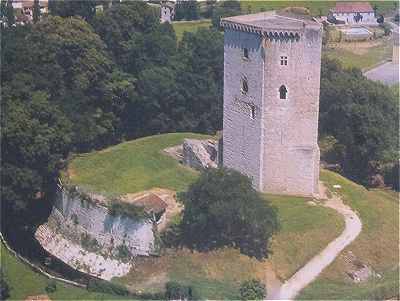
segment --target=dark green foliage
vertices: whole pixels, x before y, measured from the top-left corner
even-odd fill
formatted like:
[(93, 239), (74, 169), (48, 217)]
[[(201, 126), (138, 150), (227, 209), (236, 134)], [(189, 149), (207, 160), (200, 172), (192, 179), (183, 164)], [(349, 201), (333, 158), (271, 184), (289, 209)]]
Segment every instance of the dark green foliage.
[(7, 282), (3, 272), (1, 268), (0, 269), (0, 300), (5, 300), (11, 295), (9, 294), (10, 288)]
[(92, 238), (89, 234), (85, 233), (82, 233), (81, 236), (81, 246), (86, 250), (90, 252), (96, 252), (100, 250), (100, 246), (97, 241), (96, 238)]
[(129, 292), (124, 286), (110, 282), (104, 280), (96, 279), (90, 279), (88, 283), (87, 288), (89, 291), (93, 291), (108, 294), (116, 295), (125, 296), (129, 295)]
[(241, 8), (240, 6), (240, 2), (235, 0), (225, 0), (227, 1), (222, 1), (221, 4), (216, 7), (213, 11), (212, 20), (212, 24), (214, 28), (219, 29), (220, 29), (220, 22), (221, 18), (226, 17), (228, 17), (242, 14)]
[(45, 288), (46, 292), (49, 293), (54, 293), (57, 289), (56, 281), (54, 280), (50, 280)]
[(129, 261), (131, 259), (132, 255), (132, 254), (126, 245), (122, 244), (117, 247), (117, 251), (116, 258), (123, 261)]
[(379, 15), (377, 18), (377, 23), (381, 24), (379, 25), (384, 24), (384, 16), (383, 15)]
[(173, 281), (170, 281), (166, 283), (165, 290), (166, 290), (165, 294), (165, 298), (168, 300), (195, 300), (199, 298), (195, 298), (193, 291), (193, 288), (190, 286), (185, 286), (177, 282)]
[(251, 280), (246, 281), (241, 284), (240, 291), (241, 299), (244, 300), (264, 300), (266, 295), (266, 289), (265, 284), (261, 283), (259, 280), (255, 279), (251, 279)]
[(146, 215), (143, 207), (139, 207), (132, 204), (121, 201), (117, 199), (113, 199), (111, 203), (108, 208), (108, 211), (110, 215), (115, 216), (119, 215), (131, 217), (137, 219), (141, 219), (145, 217), (146, 217)]
[(177, 1), (175, 8), (176, 13), (175, 16), (175, 20), (188, 20), (188, 21), (192, 20), (196, 20), (199, 18), (198, 11), (198, 4), (196, 0), (190, 0), (186, 1)]
[(399, 191), (400, 189), (399, 161), (397, 161), (393, 164), (391, 164), (386, 168), (384, 170), (384, 180), (386, 185), (391, 186), (394, 190)]
[(74, 1), (68, 0), (49, 0), (49, 8), (50, 14), (59, 16), (63, 17), (80, 16), (86, 20), (90, 20), (95, 16), (96, 12), (96, 0), (72, 0)]
[(7, 0), (6, 11), (6, 15), (7, 25), (8, 27), (12, 27), (15, 23), (15, 18), (13, 6), (12, 4), (13, 0)]
[(397, 158), (396, 151), (398, 144), (397, 126), (399, 121), (398, 104), (393, 92), (384, 85), (366, 79), (359, 70), (344, 70), (337, 62), (324, 58), (322, 64), (319, 127), (320, 137), (331, 135), (337, 140), (337, 144), (340, 148), (341, 164), (345, 175), (350, 178), (363, 184), (368, 184), (368, 176), (378, 172), (372, 167), (377, 166), (374, 162), (394, 162)]
[(268, 255), (268, 242), (273, 233), (278, 229), (278, 224), (276, 212), (258, 193), (252, 186), (249, 178), (236, 171), (224, 168), (206, 170), (195, 183), (190, 186), (188, 192), (183, 195), (184, 203), (182, 226), (184, 243), (192, 248), (200, 250), (210, 250), (226, 246), (239, 248), (241, 252), (247, 255), (261, 259)]
[(36, 23), (40, 20), (40, 16), (41, 12), (40, 9), (40, 5), (39, 0), (34, 0), (33, 9), (33, 22)]

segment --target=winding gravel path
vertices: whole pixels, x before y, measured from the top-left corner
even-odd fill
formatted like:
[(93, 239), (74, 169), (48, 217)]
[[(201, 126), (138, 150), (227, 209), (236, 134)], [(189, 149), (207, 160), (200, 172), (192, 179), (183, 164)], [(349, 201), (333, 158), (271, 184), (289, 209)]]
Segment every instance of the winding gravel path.
[(362, 227), (361, 221), (355, 212), (348, 206), (343, 204), (342, 200), (336, 196), (322, 204), (326, 207), (332, 208), (344, 216), (345, 222), (345, 229), (336, 239), (329, 243), (327, 247), (314, 257), (281, 286), (279, 290), (277, 290), (275, 294), (271, 294), (268, 299), (288, 300), (292, 299), (304, 288), (314, 280), (322, 271), (325, 268), (338, 256), (340, 252), (356, 238), (361, 231)]

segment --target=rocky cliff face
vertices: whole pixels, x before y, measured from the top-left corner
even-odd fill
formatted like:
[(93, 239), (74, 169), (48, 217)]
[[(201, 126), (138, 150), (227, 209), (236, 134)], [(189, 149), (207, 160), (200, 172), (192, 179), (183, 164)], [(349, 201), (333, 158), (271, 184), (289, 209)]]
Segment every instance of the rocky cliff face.
[(157, 251), (156, 240), (156, 227), (151, 220), (145, 217), (135, 217), (113, 212), (97, 199), (91, 198), (75, 188), (60, 186), (55, 205), (47, 222), (39, 227), (35, 235), (38, 240), (47, 251), (78, 270), (108, 280), (115, 276), (121, 276), (129, 272), (135, 256), (140, 255), (150, 255)]

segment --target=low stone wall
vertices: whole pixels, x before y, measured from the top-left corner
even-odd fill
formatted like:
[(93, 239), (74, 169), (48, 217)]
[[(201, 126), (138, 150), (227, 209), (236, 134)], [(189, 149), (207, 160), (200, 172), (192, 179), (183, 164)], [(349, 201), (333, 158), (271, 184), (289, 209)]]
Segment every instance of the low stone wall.
[(35, 235), (37, 239), (48, 252), (78, 270), (109, 281), (112, 277), (126, 275), (133, 264), (134, 257), (140, 255), (150, 255), (157, 251), (156, 240), (156, 226), (149, 218), (134, 218), (126, 215), (116, 214), (111, 214), (110, 210), (103, 204), (91, 199), (86, 195), (77, 192), (76, 188), (64, 187), (60, 185), (55, 204), (47, 222), (39, 227)]

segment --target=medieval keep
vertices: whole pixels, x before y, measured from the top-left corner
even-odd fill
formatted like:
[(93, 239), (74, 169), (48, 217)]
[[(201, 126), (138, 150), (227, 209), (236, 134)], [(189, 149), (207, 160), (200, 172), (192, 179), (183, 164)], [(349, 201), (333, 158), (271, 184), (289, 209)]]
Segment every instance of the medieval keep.
[(319, 168), (318, 126), (322, 32), (322, 25), (309, 16), (295, 16), (291, 14), (278, 14), (273, 11), (225, 18), (220, 21), (225, 31), (224, 40), (224, 97), (222, 162), (224, 166), (235, 169), (251, 177), (255, 188), (261, 191), (271, 193), (302, 195), (309, 196), (318, 194)]

